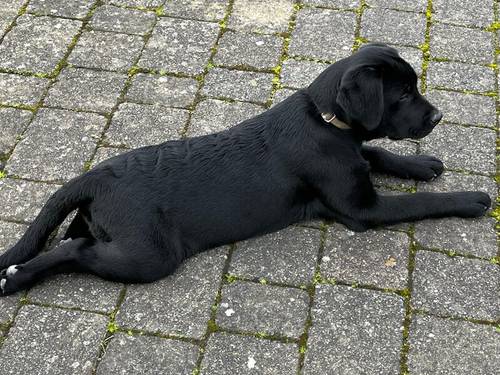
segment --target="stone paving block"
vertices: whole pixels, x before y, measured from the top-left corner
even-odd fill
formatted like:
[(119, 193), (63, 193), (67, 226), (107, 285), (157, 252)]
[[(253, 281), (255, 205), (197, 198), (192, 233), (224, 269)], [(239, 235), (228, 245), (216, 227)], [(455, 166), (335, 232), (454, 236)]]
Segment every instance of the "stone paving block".
[(16, 25), (5, 37), (0, 47), (0, 67), (22, 71), (27, 71), (49, 73), (53, 71), (57, 64), (63, 57), (72, 39), (76, 34), (81, 26), (80, 21), (42, 16), (43, 17), (36, 17), (26, 14), (17, 19)]
[(420, 49), (412, 47), (403, 47), (399, 46), (395, 48), (398, 50), (400, 56), (412, 66), (418, 76), (422, 75), (422, 65), (423, 61), (422, 52)]
[(33, 77), (12, 74), (0, 73), (0, 103), (14, 105), (30, 105), (32, 106), (38, 103), (49, 83), (48, 79)]
[(410, 242), (408, 236), (404, 233), (382, 230), (372, 230), (362, 233), (357, 233), (350, 231), (339, 225), (335, 225), (329, 228), (324, 254), (321, 263), (321, 275), (326, 278), (333, 278), (349, 283), (357, 282), (363, 284), (373, 285), (381, 288), (406, 289), (408, 273), (407, 269), (409, 248)]
[(473, 171), (485, 173), (495, 173), (496, 168), (495, 157), (495, 134), (492, 130), (473, 127), (466, 127), (455, 125), (438, 125), (428, 136), (421, 141), (421, 152), (425, 154), (432, 155), (443, 161), (447, 168), (452, 169)]
[(413, 320), (410, 330), (408, 364), (411, 374), (419, 375), (424, 374), (452, 374), (456, 375), (483, 374), (495, 374), (500, 366), (500, 342), (495, 327), (476, 324), (465, 321), (457, 321), (428, 316), (416, 315)]
[[(418, 13), (403, 12), (378, 8), (366, 9), (363, 14), (361, 26), (361, 35), (370, 41), (375, 42), (381, 42), (417, 46), (421, 45), (424, 41), (425, 37), (426, 21), (425, 15)], [(407, 25), (413, 25), (410, 27)]]
[(433, 8), (433, 19), (437, 21), (448, 23), (472, 26), (487, 27), (494, 22), (493, 0), (465, 0), (458, 2), (446, 0), (433, 0), (432, 6)]
[(289, 227), (284, 230), (238, 243), (232, 257), (229, 273), (248, 278), (263, 278), (270, 281), (289, 284), (302, 285), (310, 283), (314, 274), (320, 243), (321, 232), (315, 229), (300, 227)]
[(304, 8), (297, 13), (296, 26), (292, 34), (289, 50), (289, 56), (306, 56), (331, 61), (335, 61), (350, 55), (354, 41), (355, 21), (355, 14), (351, 12), (340, 11), (336, 11), (328, 9), (310, 8)]
[(211, 52), (211, 48), (215, 43), (219, 30), (218, 24), (199, 21), (169, 18), (161, 18), (158, 22), (154, 30), (151, 38), (148, 42), (140, 60), (139, 66), (146, 68), (165, 70), (178, 73), (197, 74), (201, 73), (207, 63)]
[(60, 180), (68, 180), (81, 174), (84, 170), (84, 164), (91, 157), (97, 142), (106, 123), (106, 119), (102, 116), (90, 113), (80, 113), (56, 109), (41, 109), (17, 146), (7, 164), (6, 168), (9, 172), (21, 177), (47, 181)]
[(110, 70), (126, 70), (131, 67), (139, 56), (144, 44), (143, 38), (140, 36), (90, 30), (83, 33), (79, 39), (68, 59), (69, 64), (77, 66), (101, 69)]
[(99, 350), (99, 345), (104, 336), (109, 318), (106, 316), (89, 313), (31, 306), (25, 306), (20, 310), (14, 325), (11, 329), (7, 338), (0, 350), (0, 374), (27, 374), (34, 375), (51, 374), (55, 375), (82, 374), (90, 374)]
[(427, 0), (367, 0), (366, 2), (368, 6), (386, 8), (419, 12), (425, 12), (427, 7)]
[(277, 104), (286, 99), (296, 92), (298, 90), (284, 88), (286, 89), (281, 89), (277, 90), (274, 96), (273, 102), (273, 106)]
[(242, 66), (259, 69), (270, 69), (278, 65), (283, 46), (283, 38), (272, 35), (267, 35), (246, 33), (227, 31), (219, 41), (217, 52), (214, 58), (214, 63), (220, 65), (234, 67), (238, 67)]
[(85, 69), (67, 68), (60, 75), (57, 82), (51, 88), (45, 101), (45, 105), (52, 106), (58, 106), (70, 109), (105, 112), (110, 112), (114, 106), (124, 86), (127, 75), (118, 73), (98, 71)]
[(181, 134), (188, 119), (188, 111), (186, 110), (162, 107), (154, 105), (142, 105), (131, 103), (124, 103), (119, 106), (118, 110), (113, 117), (111, 124), (106, 134), (106, 139), (111, 145), (128, 147), (133, 148), (162, 143), (168, 140), (179, 139)]
[(31, 120), (32, 114), (30, 111), (22, 110), (11, 108), (0, 108), (0, 129), (2, 130), (0, 134), (0, 156), (7, 154), (14, 146), (22, 133), (26, 128)]
[(179, 0), (174, 2), (168, 1), (164, 3), (164, 13), (167, 15), (176, 16), (186, 18), (198, 19), (208, 21), (218, 21), (223, 19), (227, 8), (228, 0)]
[(123, 8), (110, 5), (103, 5), (105, 6), (98, 7), (90, 20), (89, 25), (91, 28), (109, 31), (143, 35), (149, 31), (153, 26), (156, 20), (156, 16), (155, 13)]
[(413, 308), (422, 309), (436, 314), (447, 315), (494, 321), (500, 319), (500, 268), (486, 261), (457, 257), (452, 257), (439, 253), (424, 251), (419, 251), (416, 256), (415, 264), (412, 301)]
[(151, 336), (129, 336), (118, 332), (110, 343), (106, 350), (106, 353), (99, 365), (96, 374), (98, 375), (121, 374), (129, 374), (156, 375), (160, 373), (166, 375), (192, 374), (196, 364), (199, 348), (191, 343), (173, 340), (169, 340)]
[(299, 89), (309, 86), (323, 71), (329, 67), (329, 64), (319, 63), (308, 61), (301, 61), (292, 59), (288, 59), (283, 63), (280, 77), (282, 85), (286, 87), (298, 88)]
[(470, 63), (475, 63), (488, 64), (494, 62), (494, 54), (493, 37), (492, 33), (483, 30), (442, 24), (436, 24), (432, 29), (430, 35), (430, 53), (432, 57), (449, 59), (462, 61)]
[(296, 373), (298, 366), (298, 351), (296, 345), (267, 340), (259, 339), (249, 336), (243, 336), (224, 333), (216, 333), (209, 338), (207, 345), (205, 354), (201, 366), (201, 375), (231, 375), (260, 374), (264, 375), (281, 374), (292, 374)]
[(318, 374), (395, 374), (399, 373), (404, 311), (402, 298), (396, 295), (361, 289), (357, 289), (341, 286), (320, 285), (317, 289), (312, 313), (313, 323), (310, 330), (303, 373), (307, 375)]
[(264, 33), (287, 32), (293, 9), (293, 2), (290, 0), (236, 0), (233, 5), (228, 27), (231, 29)]
[(354, 9), (359, 7), (359, 1), (355, 0), (336, 0), (334, 1), (330, 0), (303, 0), (302, 3), (309, 5), (317, 6), (334, 8), (339, 9)]
[(489, 67), (456, 62), (438, 62), (430, 61), (428, 69), (428, 77), (427, 84), (432, 87), (447, 88), (457, 90), (469, 90), (483, 92), (489, 92), (495, 89), (495, 73), (493, 69)]
[(183, 78), (168, 76), (162, 76), (146, 74), (137, 74), (133, 79), (131, 85), (126, 94), (126, 99), (130, 101), (135, 101), (141, 103), (155, 104), (174, 107), (188, 107), (193, 103), (198, 87), (198, 82), (190, 78)]
[(117, 156), (124, 153), (129, 151), (128, 149), (122, 148), (100, 147), (99, 147), (94, 157), (91, 167), (92, 168), (96, 166), (100, 163), (115, 156)]
[(309, 297), (305, 290), (237, 281), (223, 287), (221, 302), (217, 314), (216, 323), (223, 328), (240, 331), (297, 338), (303, 333), (308, 311)]
[(6, 9), (0, 8), (0, 38), (2, 38), (4, 34), (8, 29), (17, 16), (17, 11), (15, 10)]
[(215, 68), (210, 70), (205, 79), (205, 83), (201, 91), (203, 95), (215, 97), (224, 97), (239, 100), (265, 103), (268, 99), (271, 92), (273, 75), (268, 73), (259, 73), (243, 71)]
[(141, 8), (156, 8), (164, 4), (166, 0), (104, 0), (104, 2), (109, 3), (120, 6), (125, 6)]
[(0, 219), (28, 222), (33, 221), (37, 214), (48, 199), (61, 185), (58, 185), (5, 178), (0, 179), (0, 180), (0, 201), (2, 205), (0, 209)]
[(199, 103), (192, 115), (187, 135), (190, 136), (196, 136), (209, 134), (225, 130), (243, 121), (251, 118), (264, 111), (263, 107), (254, 104), (239, 102), (229, 102), (213, 99), (206, 99)]
[(65, 0), (31, 0), (26, 11), (40, 15), (45, 15), (75, 18), (84, 18), (91, 8), (95, 1), (91, 0), (73, 0), (69, 1)]
[(207, 323), (210, 318), (211, 307), (214, 302), (221, 280), (222, 272), (227, 255), (227, 249), (220, 248), (201, 254), (184, 262), (174, 275), (151, 284), (140, 284), (128, 286), (126, 297), (117, 315), (117, 323), (122, 326), (167, 334), (171, 334), (197, 338), (202, 338), (207, 328)]

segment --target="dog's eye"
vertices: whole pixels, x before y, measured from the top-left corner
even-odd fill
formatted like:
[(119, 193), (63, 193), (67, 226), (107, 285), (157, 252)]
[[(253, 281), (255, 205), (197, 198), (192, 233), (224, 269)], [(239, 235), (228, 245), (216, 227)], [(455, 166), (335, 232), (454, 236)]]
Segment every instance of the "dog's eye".
[(406, 86), (399, 100), (402, 101), (407, 100), (409, 97), (411, 91), (411, 87), (410, 86)]

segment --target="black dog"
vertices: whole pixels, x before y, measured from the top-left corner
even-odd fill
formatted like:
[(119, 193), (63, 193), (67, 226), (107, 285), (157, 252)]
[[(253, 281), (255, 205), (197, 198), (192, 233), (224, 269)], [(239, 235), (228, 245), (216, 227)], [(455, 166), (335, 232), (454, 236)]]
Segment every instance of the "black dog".
[[(306, 89), (301, 90), (271, 109), (228, 130), (214, 134), (137, 149), (104, 162), (92, 170), (66, 184), (51, 197), (20, 241), (0, 258), (0, 269), (4, 269), (0, 283), (4, 295), (32, 286), (43, 277), (60, 272), (88, 272), (106, 279), (124, 282), (150, 282), (171, 274), (184, 259), (203, 250), (280, 229), (297, 222), (318, 218), (337, 221), (356, 231), (399, 222), (450, 216), (481, 217), (490, 205), (490, 196), (481, 192), (425, 193), (391, 196), (378, 195), (369, 178), (369, 169), (406, 178), (429, 181), (442, 173), (444, 165), (434, 157), (422, 155), (402, 157), (379, 148), (361, 146), (364, 140), (388, 136), (392, 139), (423, 138), (441, 120), (442, 114), (418, 93), (415, 71), (390, 47), (376, 44), (366, 46), (353, 55), (330, 66)], [(65, 234), (65, 241), (51, 251), (38, 255), (53, 230), (76, 208), (78, 213)]]

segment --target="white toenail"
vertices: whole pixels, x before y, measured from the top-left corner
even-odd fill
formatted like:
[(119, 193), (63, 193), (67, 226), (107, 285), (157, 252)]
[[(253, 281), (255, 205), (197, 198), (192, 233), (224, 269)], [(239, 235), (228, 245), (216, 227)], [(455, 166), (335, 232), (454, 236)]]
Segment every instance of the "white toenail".
[(4, 290), (4, 288), (6, 283), (6, 279), (1, 279), (0, 282), (0, 288), (3, 292)]
[(18, 270), (17, 265), (12, 265), (8, 267), (6, 273), (7, 276), (11, 276), (15, 274)]
[(72, 238), (67, 238), (69, 239), (62, 240), (61, 239), (60, 244), (64, 244), (69, 242), (72, 241)]

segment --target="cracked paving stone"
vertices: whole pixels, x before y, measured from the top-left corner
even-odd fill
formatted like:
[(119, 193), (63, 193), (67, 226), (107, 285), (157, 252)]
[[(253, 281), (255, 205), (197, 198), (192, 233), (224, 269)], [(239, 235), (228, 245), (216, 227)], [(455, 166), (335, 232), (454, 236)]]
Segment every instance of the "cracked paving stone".
[(281, 102), (289, 97), (294, 94), (297, 90), (284, 88), (285, 89), (281, 89), (277, 90), (274, 96), (273, 102), (273, 106)]
[(272, 89), (272, 80), (274, 76), (268, 73), (259, 73), (243, 71), (215, 68), (210, 70), (205, 79), (205, 83), (202, 89), (202, 94), (207, 96), (218, 97), (224, 97), (238, 100), (265, 103), (268, 99)]
[(147, 33), (153, 26), (156, 20), (156, 15), (152, 12), (148, 12), (112, 6), (113, 5), (105, 5), (98, 8), (93, 15), (89, 23), (90, 28), (116, 32), (121, 32), (131, 34), (137, 34), (142, 35)]
[(228, 28), (243, 31), (249, 31), (261, 33), (271, 33), (286, 32), (289, 26), (289, 22), (293, 9), (293, 2), (289, 0), (235, 0), (229, 20)]
[(314, 274), (320, 243), (321, 232), (315, 229), (299, 227), (289, 227), (289, 228), (267, 235), (251, 239), (238, 243), (236, 249), (233, 254), (229, 273), (248, 278), (263, 278), (270, 281), (289, 284), (302, 285), (308, 284), (312, 279)]
[(282, 52), (283, 42), (283, 38), (272, 35), (258, 35), (256, 34), (227, 31), (219, 41), (217, 52), (214, 58), (215, 64), (233, 67), (239, 67), (241, 66), (259, 69), (269, 69), (275, 67), (279, 62), (280, 56)]
[(481, 260), (469, 259), (457, 256), (451, 257), (444, 254), (426, 251), (419, 251), (416, 256), (415, 264), (412, 300), (413, 308), (422, 309), (436, 314), (447, 315), (493, 321), (500, 319), (500, 267)]
[(142, 37), (135, 35), (119, 34), (111, 32), (91, 31), (83, 32), (68, 59), (68, 63), (76, 66), (100, 69), (113, 70), (126, 70), (131, 67), (141, 52), (144, 42)]
[(0, 156), (8, 153), (15, 145), (20, 136), (26, 128), (31, 120), (32, 114), (30, 111), (16, 109), (14, 108), (0, 108), (0, 128), (2, 130), (0, 134)]
[(193, 374), (196, 364), (199, 350), (198, 346), (182, 341), (165, 339), (152, 336), (129, 336), (121, 333), (117, 333), (106, 349), (106, 352), (98, 367), (96, 375), (123, 374), (132, 374), (153, 375), (162, 374), (166, 375)]
[(282, 64), (281, 79), (281, 84), (286, 87), (296, 88), (299, 89), (309, 86), (325, 69), (329, 67), (329, 64), (319, 63), (307, 61), (301, 61), (292, 59), (288, 59)]
[(408, 273), (407, 268), (409, 247), (410, 243), (408, 236), (404, 233), (382, 230), (372, 230), (362, 233), (357, 233), (350, 231), (339, 225), (335, 225), (329, 228), (320, 270), (322, 276), (328, 279), (334, 278), (349, 283), (358, 282), (362, 284), (374, 285), (381, 288), (404, 289), (407, 284)]
[(6, 166), (7, 171), (21, 177), (40, 180), (68, 180), (81, 174), (84, 170), (84, 164), (90, 158), (103, 129), (106, 123), (106, 117), (91, 113), (81, 113), (64, 110), (43, 108), (39, 112), (15, 149)]
[(45, 73), (49, 73), (53, 71), (58, 63), (63, 57), (69, 45), (81, 26), (80, 21), (42, 16), (38, 17), (25, 14), (18, 18), (16, 22), (16, 26), (6, 35), (0, 47), (0, 67), (10, 69)]
[(469, 90), (481, 92), (489, 92), (495, 89), (495, 73), (493, 69), (489, 67), (456, 62), (438, 62), (430, 61), (428, 69), (428, 77), (427, 84), (432, 87), (446, 88), (456, 90)]
[(130, 150), (123, 148), (99, 147), (97, 150), (90, 168), (93, 168), (99, 164), (100, 163), (105, 161), (106, 160), (130, 151)]
[(239, 102), (229, 102), (212, 99), (206, 99), (199, 103), (193, 113), (188, 131), (188, 136), (197, 136), (209, 134), (225, 130), (245, 120), (252, 118), (265, 110), (263, 107), (254, 104)]
[(291, 37), (290, 47), (288, 52), (290, 56), (307, 56), (325, 60), (334, 61), (351, 55), (351, 49), (354, 42), (355, 22), (355, 14), (350, 12), (338, 11), (328, 9), (310, 8), (306, 8), (299, 11), (297, 16), (296, 25)]
[(175, 1), (167, 1), (164, 5), (164, 14), (174, 16), (185, 18), (191, 18), (209, 21), (219, 21), (223, 19), (225, 14), (228, 3), (228, 0), (179, 0)]
[(266, 285), (249, 282), (236, 281), (228, 285), (224, 285), (221, 292), (222, 297), (217, 314), (216, 322), (222, 328), (240, 331), (297, 338), (303, 333), (308, 311), (309, 297), (306, 291), (300, 289)]
[(457, 1), (441, 0), (433, 0), (432, 4), (433, 10), (433, 19), (437, 21), (448, 23), (452, 23), (470, 26), (488, 27), (494, 21), (493, 0), (462, 0), (458, 2)]
[(327, 7), (331, 7), (339, 9), (353, 9), (358, 8), (360, 4), (358, 0), (334, 0), (336, 1), (328, 0), (304, 0), (301, 2), (307, 5), (320, 6)]
[(84, 374), (90, 374), (99, 350), (99, 344), (104, 337), (109, 317), (90, 313), (64, 310), (34, 306), (24, 306), (20, 311), (12, 328), (0, 351), (0, 374), (25, 374), (36, 375), (49, 374), (53, 375)]
[(422, 56), (422, 52), (420, 49), (412, 47), (403, 47), (399, 46), (395, 48), (398, 50), (400, 56), (412, 66), (418, 76), (420, 77), (422, 73), (422, 64), (423, 60)]
[(409, 343), (408, 366), (411, 373), (415, 375), (432, 374), (451, 374), (455, 375), (486, 374), (495, 374), (500, 367), (500, 345), (499, 334), (493, 326), (475, 324), (467, 321), (457, 321), (430, 316), (415, 315), (410, 330)]
[(103, 0), (107, 3), (110, 3), (114, 5), (123, 6), (135, 7), (140, 8), (156, 8), (164, 4), (166, 0)]
[(144, 50), (138, 65), (142, 67), (179, 73), (196, 74), (202, 73), (210, 55), (211, 49), (215, 42), (219, 31), (219, 25), (212, 23), (199, 21), (169, 18), (161, 18), (155, 27), (152, 36), (149, 40)]
[(394, 9), (411, 11), (418, 12), (425, 12), (427, 7), (428, 1), (426, 0), (367, 0), (366, 3), (369, 6)]
[(76, 18), (84, 18), (91, 8), (95, 1), (91, 0), (73, 0), (69, 1), (65, 0), (30, 0), (27, 11), (40, 15), (45, 15), (65, 17)]
[(495, 149), (496, 135), (493, 130), (473, 127), (465, 127), (457, 125), (438, 125), (433, 131), (421, 141), (421, 152), (424, 154), (432, 155), (443, 161), (447, 168), (461, 170), (465, 170), (486, 173), (495, 173), (496, 169), (495, 154)]
[(106, 139), (111, 145), (135, 148), (161, 143), (170, 140), (179, 139), (181, 134), (188, 119), (189, 115), (187, 110), (163, 107), (155, 105), (143, 105), (132, 103), (122, 103), (112, 118), (111, 124), (106, 133)]
[(264, 375), (281, 374), (292, 374), (296, 372), (299, 362), (298, 353), (296, 344), (283, 343), (279, 342), (260, 339), (250, 336), (244, 336), (225, 333), (216, 333), (210, 337), (207, 343), (206, 351), (201, 366), (201, 375), (231, 375), (260, 374)]
[(70, 109), (105, 112), (110, 112), (114, 106), (124, 86), (127, 75), (113, 72), (94, 71), (86, 69), (68, 68), (63, 71), (58, 78), (58, 80), (49, 91), (44, 105), (51, 106), (58, 106)]
[(117, 325), (167, 334), (184, 336), (201, 339), (205, 333), (211, 312), (211, 307), (215, 300), (221, 278), (224, 265), (227, 255), (227, 249), (219, 248), (198, 255), (184, 262), (174, 275), (150, 284), (137, 284), (128, 286), (126, 297), (116, 317)]
[(132, 83), (126, 94), (127, 100), (150, 104), (155, 104), (172, 107), (188, 107), (194, 102), (195, 96), (198, 89), (198, 83), (195, 79), (189, 78), (181, 78), (169, 76), (159, 76), (139, 73), (133, 78)]
[(12, 74), (0, 73), (0, 103), (14, 105), (20, 105), (18, 104), (34, 106), (40, 101), (49, 83), (48, 79), (33, 77)]
[(312, 310), (312, 325), (309, 332), (308, 349), (306, 353), (303, 373), (307, 375), (332, 373), (339, 374), (398, 374), (400, 367), (400, 353), (402, 338), (404, 312), (403, 299), (396, 295), (374, 291), (341, 286), (319, 285), (317, 289)]
[(16, 180), (8, 178), (2, 178), (0, 181), (0, 200), (2, 203), (0, 210), (0, 219), (28, 222), (33, 221), (37, 214), (48, 199), (61, 185), (48, 184), (39, 182), (33, 182), (21, 180)]

